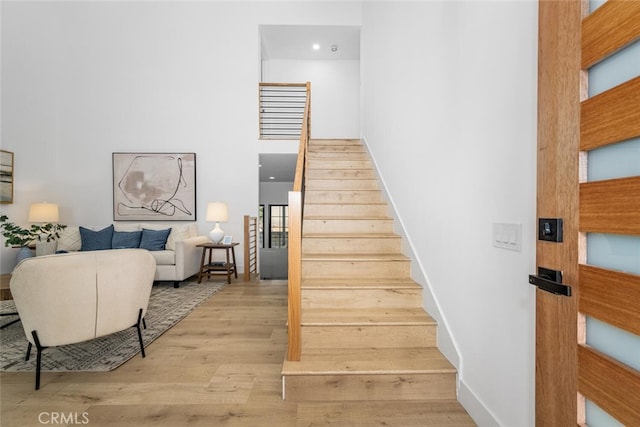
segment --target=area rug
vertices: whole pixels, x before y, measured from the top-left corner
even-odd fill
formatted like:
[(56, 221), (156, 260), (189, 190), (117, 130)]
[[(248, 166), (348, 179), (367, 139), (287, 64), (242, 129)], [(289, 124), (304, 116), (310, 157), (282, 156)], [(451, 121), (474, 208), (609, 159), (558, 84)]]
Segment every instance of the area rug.
[[(124, 331), (82, 343), (48, 348), (43, 351), (42, 364), (42, 371), (111, 371), (141, 352), (136, 330), (133, 326)], [(149, 305), (145, 319), (147, 328), (142, 330), (145, 347), (188, 315), (192, 310), (224, 287), (227, 282), (204, 282), (199, 284), (195, 281), (182, 282), (179, 288), (173, 288), (172, 283), (157, 283), (153, 286)], [(21, 323), (17, 322), (0, 331), (0, 371), (12, 372), (19, 371), (35, 371), (36, 351), (32, 350), (30, 361), (24, 360), (28, 343)], [(0, 308), (2, 313), (15, 311), (14, 301), (1, 301)], [(11, 316), (2, 316), (0, 325), (8, 323), (15, 317)]]

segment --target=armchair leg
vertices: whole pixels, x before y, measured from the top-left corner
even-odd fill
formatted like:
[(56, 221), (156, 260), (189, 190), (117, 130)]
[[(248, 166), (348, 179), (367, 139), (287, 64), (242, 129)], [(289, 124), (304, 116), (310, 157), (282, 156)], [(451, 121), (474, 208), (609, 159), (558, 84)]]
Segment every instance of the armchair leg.
[(36, 373), (35, 386), (35, 390), (39, 390), (40, 386), (41, 363), (42, 352), (45, 347), (42, 347), (39, 341), (36, 331), (34, 330), (32, 334), (35, 344), (37, 351)]
[(174, 281), (174, 283), (173, 287), (175, 288), (179, 288), (180, 282), (178, 281)]
[(140, 326), (143, 321), (144, 323), (144, 319), (142, 317), (143, 311), (141, 308), (139, 311), (138, 320), (135, 326), (136, 326), (138, 336), (141, 350), (141, 354), (143, 358), (146, 357), (145, 353), (143, 340), (141, 332), (141, 328)]
[(25, 361), (27, 361), (31, 358), (30, 357), (32, 346), (31, 342), (29, 342), (28, 345), (25, 357)]

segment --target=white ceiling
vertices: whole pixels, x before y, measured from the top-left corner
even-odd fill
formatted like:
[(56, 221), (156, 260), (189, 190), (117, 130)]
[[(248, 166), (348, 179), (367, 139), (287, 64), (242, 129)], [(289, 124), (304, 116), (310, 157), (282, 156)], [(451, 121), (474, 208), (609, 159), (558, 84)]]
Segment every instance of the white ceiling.
[[(324, 60), (359, 60), (360, 54), (360, 26), (312, 26), (290, 25), (264, 25), (260, 27), (261, 47), (261, 56), (263, 60), (274, 59)], [(296, 154), (260, 154), (260, 182), (293, 182), (295, 173)], [(320, 45), (320, 49), (316, 51), (311, 48), (316, 43)], [(338, 47), (335, 52), (331, 52), (331, 45)]]
[[(264, 25), (260, 27), (261, 43), (261, 56), (263, 60), (273, 59), (330, 60), (358, 60), (360, 56), (360, 26), (313, 26), (291, 25)], [(320, 50), (315, 50), (311, 47), (316, 43), (320, 46)], [(332, 45), (336, 47), (336, 52), (331, 50)]]
[(263, 153), (259, 155), (259, 170), (260, 182), (294, 182), (295, 169), (297, 158), (297, 154), (267, 154)]

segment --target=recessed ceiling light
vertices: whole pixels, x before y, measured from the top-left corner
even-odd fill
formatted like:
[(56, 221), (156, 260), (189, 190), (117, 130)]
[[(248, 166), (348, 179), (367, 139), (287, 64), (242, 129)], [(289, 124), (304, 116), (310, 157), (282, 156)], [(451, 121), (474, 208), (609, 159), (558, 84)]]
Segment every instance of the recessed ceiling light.
[(319, 50), (320, 49), (320, 45), (316, 43), (317, 44), (313, 44), (312, 48), (315, 50)]

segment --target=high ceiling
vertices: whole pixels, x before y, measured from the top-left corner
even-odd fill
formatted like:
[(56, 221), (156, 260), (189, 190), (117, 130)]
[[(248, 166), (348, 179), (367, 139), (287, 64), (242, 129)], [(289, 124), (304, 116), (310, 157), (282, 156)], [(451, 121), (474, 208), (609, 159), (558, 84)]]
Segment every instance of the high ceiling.
[[(360, 56), (360, 26), (312, 26), (290, 25), (264, 25), (260, 27), (262, 60), (272, 59), (329, 60), (358, 60)], [(313, 49), (314, 44), (319, 46), (318, 50)]]
[[(263, 60), (276, 59), (321, 60), (359, 60), (360, 54), (360, 26), (313, 26), (291, 25), (264, 25), (260, 27), (261, 47), (261, 56)], [(294, 178), (297, 154), (260, 154), (260, 182), (292, 182)], [(313, 49), (314, 44), (320, 45), (318, 50)], [(337, 48), (332, 52), (332, 46)]]

